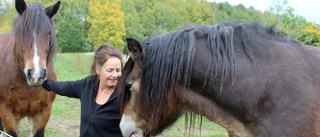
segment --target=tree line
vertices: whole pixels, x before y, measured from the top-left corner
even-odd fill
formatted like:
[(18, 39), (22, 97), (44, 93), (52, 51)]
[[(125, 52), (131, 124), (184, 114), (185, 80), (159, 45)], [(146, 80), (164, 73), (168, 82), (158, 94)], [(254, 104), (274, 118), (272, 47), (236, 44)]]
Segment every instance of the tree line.
[[(320, 28), (319, 24), (307, 21), (302, 17), (294, 14), (294, 9), (287, 5), (287, 0), (274, 0), (268, 10), (262, 12), (252, 7), (246, 8), (241, 4), (233, 6), (226, 2), (221, 3), (211, 2), (204, 0), (85, 0), (81, 1), (77, 0), (61, 0), (61, 5), (57, 14), (54, 18), (56, 25), (56, 30), (59, 46), (59, 52), (85, 52), (92, 51), (101, 44), (108, 43), (125, 52), (125, 37), (130, 36), (142, 40), (153, 35), (158, 35), (175, 30), (186, 25), (195, 23), (198, 24), (212, 24), (228, 20), (239, 20), (247, 22), (257, 22), (266, 25), (271, 25), (276, 24), (279, 29), (287, 33), (292, 37), (307, 45), (320, 46)], [(12, 31), (12, 26), (16, 13), (14, 6), (14, 0), (0, 0), (0, 32), (5, 32)], [(56, 2), (50, 0), (26, 0), (26, 3), (37, 2), (48, 6)]]

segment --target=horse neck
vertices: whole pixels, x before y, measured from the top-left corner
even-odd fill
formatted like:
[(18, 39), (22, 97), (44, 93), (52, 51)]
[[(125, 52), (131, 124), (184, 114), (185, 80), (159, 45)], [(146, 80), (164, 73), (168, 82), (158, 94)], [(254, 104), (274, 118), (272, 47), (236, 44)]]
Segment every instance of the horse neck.
[[(3, 65), (8, 65), (13, 62), (14, 54), (14, 37), (12, 32), (8, 33), (4, 33), (0, 35), (0, 56), (2, 61), (1, 61)], [(3, 68), (2, 66), (1, 68)]]
[(180, 93), (176, 93), (176, 95), (180, 95), (176, 98), (182, 103), (180, 103), (178, 108), (182, 108), (185, 109), (181, 111), (188, 112), (192, 112), (202, 116), (204, 116), (209, 120), (214, 122), (222, 126), (230, 131), (233, 131), (238, 134), (236, 135), (250, 137), (252, 136), (250, 132), (246, 129), (243, 123), (236, 118), (233, 114), (226, 110), (218, 104), (214, 100), (210, 99), (205, 96), (202, 95), (198, 92), (196, 92), (190, 89), (185, 88), (181, 88), (177, 90), (174, 91), (177, 92), (182, 92)]
[(56, 73), (54, 67), (53, 61), (51, 61), (47, 60), (47, 78), (52, 80), (56, 80), (57, 78), (56, 77)]
[[(14, 40), (13, 33), (5, 33), (0, 36), (0, 44), (0, 61), (2, 65), (7, 67), (0, 67), (0, 72), (1, 78), (0, 76), (0, 81), (5, 81), (8, 83), (10, 83), (10, 87), (13, 83), (22, 82), (24, 82), (20, 80), (26, 79), (25, 78), (23, 70), (22, 68), (21, 70), (22, 61), (19, 62), (21, 62), (20, 64), (16, 61), (18, 61), (16, 57), (17, 56), (14, 52), (14, 48), (15, 44)], [(7, 73), (10, 72), (12, 73)]]

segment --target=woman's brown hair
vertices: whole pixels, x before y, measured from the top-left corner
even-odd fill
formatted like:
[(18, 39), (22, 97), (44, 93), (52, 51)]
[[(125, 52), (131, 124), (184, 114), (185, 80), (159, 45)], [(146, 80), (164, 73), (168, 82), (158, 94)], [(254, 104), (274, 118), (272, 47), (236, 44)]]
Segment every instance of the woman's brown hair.
[[(110, 45), (106, 44), (103, 44), (95, 51), (94, 58), (91, 68), (89, 78), (90, 79), (95, 78), (93, 77), (97, 76), (96, 69), (96, 65), (100, 66), (104, 66), (103, 65), (109, 58), (114, 57), (118, 58), (121, 62), (122, 60), (122, 55), (119, 50), (118, 50)], [(122, 69), (122, 64), (121, 67)]]

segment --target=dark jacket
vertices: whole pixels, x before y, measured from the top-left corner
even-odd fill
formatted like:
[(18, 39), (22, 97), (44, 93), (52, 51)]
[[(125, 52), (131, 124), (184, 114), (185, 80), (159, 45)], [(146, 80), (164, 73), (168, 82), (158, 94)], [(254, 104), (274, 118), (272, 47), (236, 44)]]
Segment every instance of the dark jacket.
[(46, 80), (42, 85), (46, 90), (55, 92), (60, 95), (75, 98), (79, 98), (81, 102), (81, 114), (80, 133), (80, 137), (122, 137), (122, 135), (119, 126), (121, 116), (119, 112), (120, 106), (119, 102), (117, 100), (117, 92), (115, 91), (113, 92), (108, 101), (95, 111), (96, 104), (95, 100), (98, 88), (98, 77), (88, 81), (88, 77), (80, 80), (74, 81), (63, 82), (59, 82), (51, 80)]

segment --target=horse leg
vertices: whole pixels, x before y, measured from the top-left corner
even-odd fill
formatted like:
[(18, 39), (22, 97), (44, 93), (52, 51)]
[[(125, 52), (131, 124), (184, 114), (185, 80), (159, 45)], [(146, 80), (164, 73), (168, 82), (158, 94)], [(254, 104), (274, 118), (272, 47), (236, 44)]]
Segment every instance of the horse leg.
[(30, 136), (37, 137), (44, 137), (45, 128), (49, 120), (50, 116), (51, 109), (52, 105), (51, 104), (49, 105), (40, 113), (39, 113), (33, 117), (30, 117), (29, 119), (29, 123), (32, 122), (32, 128)]
[[(0, 131), (4, 131), (3, 130), (3, 126), (1, 121), (1, 117), (0, 120)], [(0, 137), (3, 137), (3, 134), (0, 132)]]
[(3, 131), (3, 124), (2, 126), (1, 117), (0, 119), (0, 131)]
[(12, 112), (8, 111), (3, 111), (1, 112), (2, 114), (1, 119), (3, 131), (8, 134), (14, 137), (18, 137), (18, 123), (19, 119), (18, 119), (14, 116)]

